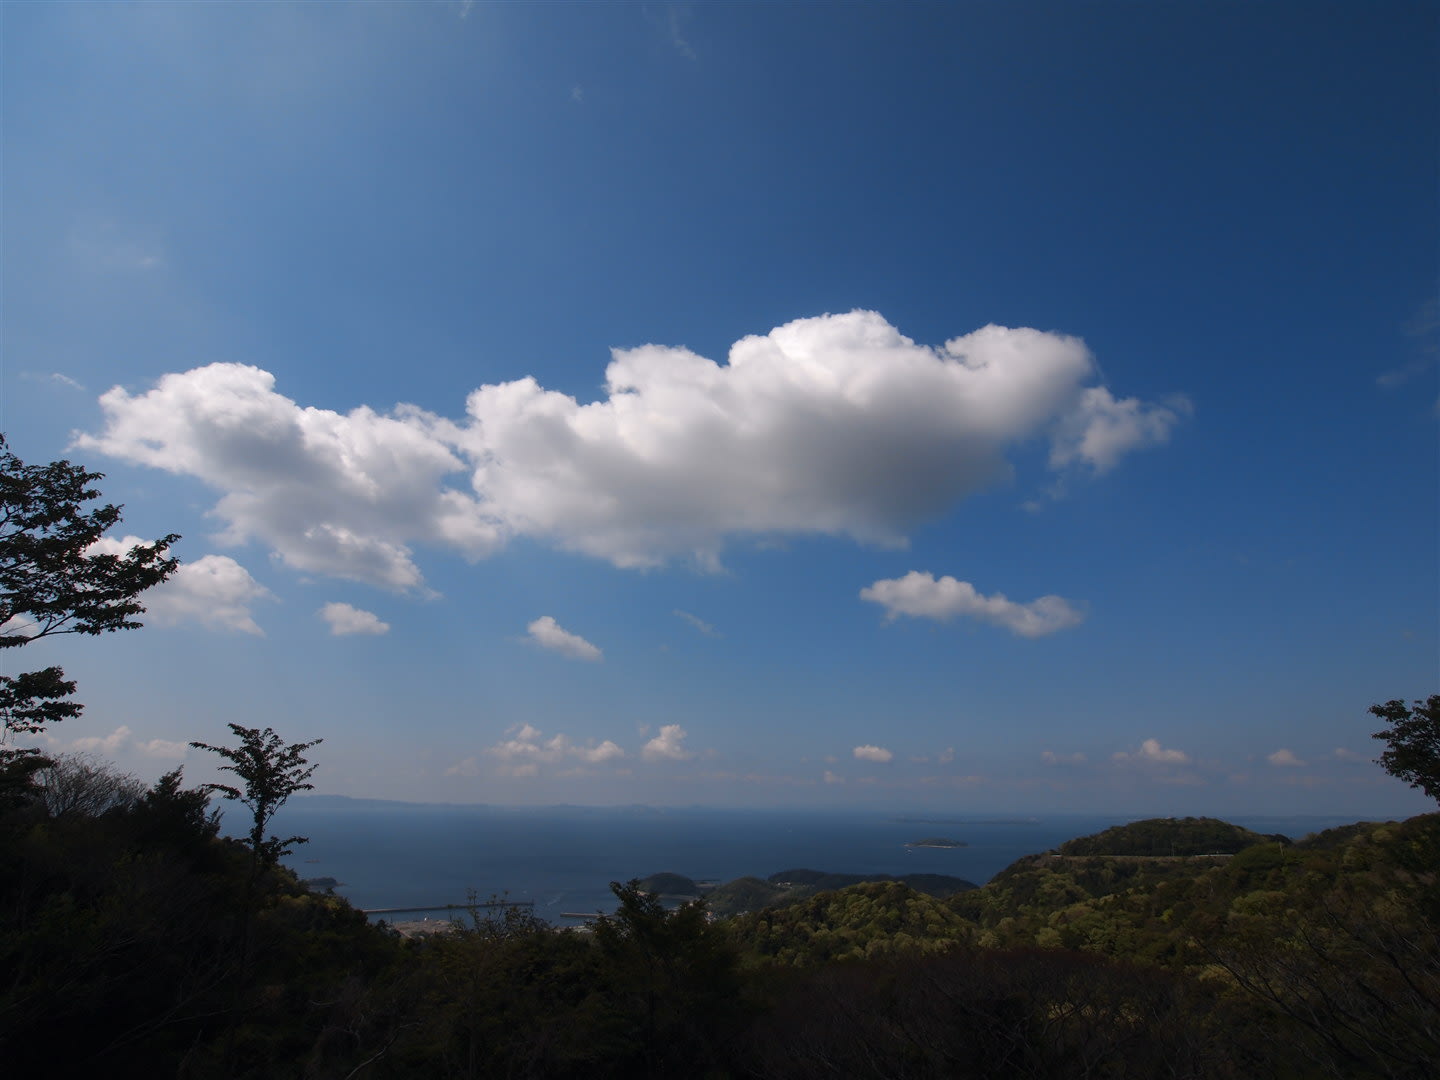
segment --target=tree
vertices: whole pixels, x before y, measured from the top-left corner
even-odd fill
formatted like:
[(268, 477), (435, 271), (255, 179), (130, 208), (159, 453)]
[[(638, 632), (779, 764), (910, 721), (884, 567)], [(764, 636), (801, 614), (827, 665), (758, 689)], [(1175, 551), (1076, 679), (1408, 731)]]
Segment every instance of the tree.
[[(0, 650), (17, 648), (45, 637), (71, 633), (94, 635), (141, 626), (136, 617), (146, 610), (136, 597), (174, 574), (179, 560), (165, 554), (179, 536), (173, 533), (153, 542), (135, 545), (124, 555), (94, 551), (95, 542), (121, 520), (121, 507), (111, 504), (88, 510), (83, 505), (100, 496), (92, 483), (104, 476), (63, 460), (31, 467), (12, 454), (0, 434)], [(76, 687), (58, 666), (0, 677), (0, 767), (13, 766), (23, 758), (39, 756), (39, 749), (4, 746), (19, 736), (37, 734), (50, 725), (80, 714), (83, 706), (69, 699)]]
[(97, 818), (111, 810), (127, 810), (135, 806), (146, 793), (146, 786), (136, 778), (120, 772), (110, 764), (84, 754), (62, 754), (53, 757), (34, 774), (37, 785), (37, 801), (51, 820), (79, 817)]
[(208, 789), (222, 794), (226, 799), (239, 801), (251, 810), (252, 820), (249, 841), (256, 867), (276, 864), (281, 857), (290, 854), (291, 845), (309, 842), (307, 837), (293, 836), (283, 839), (273, 836), (266, 838), (265, 833), (273, 816), (294, 792), (313, 789), (314, 785), (306, 782), (318, 766), (306, 763), (304, 752), (321, 743), (322, 739), (287, 745), (271, 728), (253, 729), (232, 723), (227, 726), (242, 741), (238, 748), (213, 746), (202, 742), (190, 742), (191, 747), (215, 753), (231, 763), (220, 768), (233, 773), (245, 782), (244, 791), (224, 784), (207, 784)]
[(1371, 737), (1384, 741), (1388, 747), (1377, 760), (1387, 772), (1440, 803), (1440, 694), (1433, 694), (1425, 701), (1414, 700), (1413, 707), (1407, 707), (1404, 701), (1396, 699), (1381, 705), (1372, 705), (1368, 711), (1391, 726), (1374, 733)]

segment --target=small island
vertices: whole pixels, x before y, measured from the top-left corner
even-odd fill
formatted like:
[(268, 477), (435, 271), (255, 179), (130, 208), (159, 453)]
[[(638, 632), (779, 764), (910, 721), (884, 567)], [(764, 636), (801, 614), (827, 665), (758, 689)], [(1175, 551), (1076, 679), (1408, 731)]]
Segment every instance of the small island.
[(947, 838), (932, 837), (906, 843), (904, 846), (911, 848), (931, 848), (950, 849), (959, 848), (967, 846), (965, 842)]

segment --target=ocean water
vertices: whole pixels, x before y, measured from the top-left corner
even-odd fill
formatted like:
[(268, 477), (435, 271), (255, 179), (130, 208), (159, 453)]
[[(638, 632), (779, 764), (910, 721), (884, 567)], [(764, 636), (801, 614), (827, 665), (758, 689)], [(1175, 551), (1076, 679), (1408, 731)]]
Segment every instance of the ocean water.
[[(428, 908), (424, 911), (387, 916), (394, 920), (450, 917), (438, 905), (466, 903), (469, 897), (533, 901), (535, 914), (561, 925), (572, 923), (563, 914), (611, 911), (616, 906), (608, 884), (667, 870), (700, 880), (726, 881), (745, 875), (764, 877), (789, 868), (808, 868), (841, 873), (943, 873), (982, 884), (1016, 859), (1129, 820), (1134, 816), (916, 814), (830, 811), (548, 807), (528, 808), (410, 804), (313, 796), (292, 800), (273, 824), (277, 833), (310, 837), (286, 862), (303, 878), (332, 877), (342, 883), (335, 890), (360, 908)], [(1257, 831), (1299, 836), (1348, 821), (1346, 818), (1232, 818)], [(967, 846), (954, 849), (908, 849), (906, 842), (933, 836), (962, 840)], [(241, 824), (232, 814), (227, 832)]]

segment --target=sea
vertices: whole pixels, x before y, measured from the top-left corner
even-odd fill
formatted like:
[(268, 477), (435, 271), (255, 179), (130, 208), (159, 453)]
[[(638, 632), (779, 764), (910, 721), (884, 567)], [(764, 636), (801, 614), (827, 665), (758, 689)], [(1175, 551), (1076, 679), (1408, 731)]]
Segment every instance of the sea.
[[(276, 834), (309, 837), (285, 862), (303, 879), (334, 878), (334, 891), (362, 909), (411, 909), (371, 915), (391, 921), (450, 918), (462, 913), (445, 906), (497, 899), (529, 903), (535, 914), (556, 925), (574, 925), (582, 915), (613, 911), (616, 903), (609, 884), (669, 871), (701, 881), (725, 882), (745, 875), (764, 877), (793, 868), (863, 874), (939, 873), (982, 884), (1021, 856), (1050, 850), (1067, 840), (1138, 819), (1134, 816), (1069, 814), (1001, 815), (853, 810), (734, 810), (703, 808), (448, 805), (312, 796), (292, 799), (271, 825)], [(1260, 832), (1298, 837), (1351, 821), (1345, 817), (1228, 817), (1233, 822)], [(964, 847), (915, 849), (906, 843), (933, 837), (958, 840)], [(225, 831), (242, 832), (244, 823), (232, 809)]]

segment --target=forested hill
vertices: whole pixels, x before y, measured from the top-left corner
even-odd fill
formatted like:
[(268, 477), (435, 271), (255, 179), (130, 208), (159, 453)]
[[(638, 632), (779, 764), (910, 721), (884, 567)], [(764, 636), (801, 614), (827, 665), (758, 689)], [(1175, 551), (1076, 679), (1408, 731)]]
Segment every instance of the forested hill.
[[(935, 896), (901, 881), (862, 882), (801, 869), (735, 881), (671, 910), (635, 882), (615, 885), (616, 911), (585, 931), (553, 928), (517, 907), (491, 917), (477, 909), (448, 932), (407, 940), (334, 896), (313, 890), (239, 840), (220, 838), (205, 789), (183, 789), (178, 769), (151, 788), (91, 763), (60, 762), (0, 812), (0, 1058), (12, 1074), (340, 1080), (705, 1077), (799, 1080), (866, 1075), (921, 1080), (1065, 1080), (1077, 1076), (1168, 1076), (1201, 1080), (1430, 1080), (1440, 1048), (1440, 814), (1337, 829), (1290, 844), (1203, 819), (1142, 822), (1018, 860), (986, 885)], [(649, 882), (670, 891), (697, 887), (675, 875)], [(728, 904), (752, 913), (718, 919)]]
[(1063, 856), (1197, 856), (1233, 854), (1257, 844), (1274, 842), (1288, 845), (1291, 839), (1282, 835), (1264, 835), (1218, 819), (1202, 817), (1148, 819), (1110, 828), (1092, 836), (1073, 839), (1061, 845), (1057, 852)]

